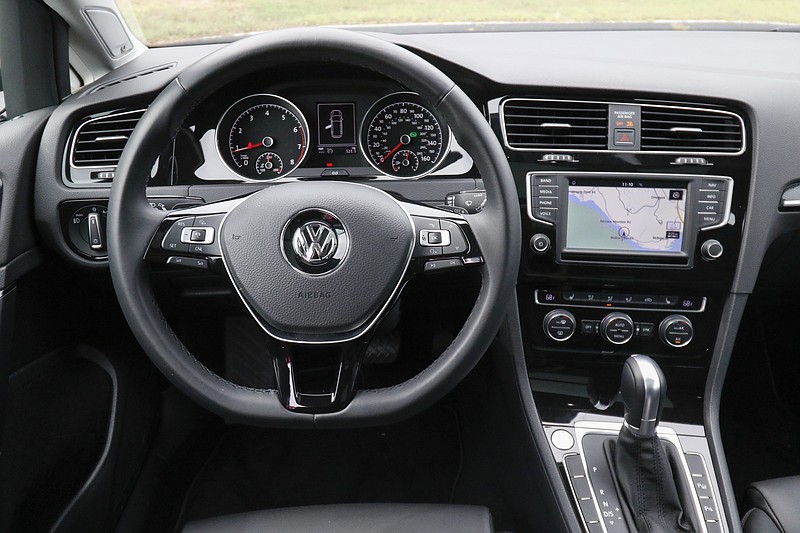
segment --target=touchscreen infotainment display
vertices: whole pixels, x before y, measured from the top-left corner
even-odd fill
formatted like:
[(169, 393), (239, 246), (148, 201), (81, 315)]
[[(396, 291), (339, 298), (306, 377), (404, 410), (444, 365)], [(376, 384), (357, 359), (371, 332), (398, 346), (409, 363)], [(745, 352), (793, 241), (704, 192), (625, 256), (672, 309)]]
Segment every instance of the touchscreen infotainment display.
[(687, 185), (680, 183), (626, 180), (569, 179), (566, 236), (566, 250), (575, 250), (595, 252), (646, 254), (681, 254), (685, 233)]

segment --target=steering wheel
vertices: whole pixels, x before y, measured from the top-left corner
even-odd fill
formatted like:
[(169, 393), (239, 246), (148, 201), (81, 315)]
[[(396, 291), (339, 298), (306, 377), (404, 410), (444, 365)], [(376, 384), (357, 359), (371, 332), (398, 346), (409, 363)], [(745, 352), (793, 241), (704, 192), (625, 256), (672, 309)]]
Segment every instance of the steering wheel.
[[(518, 270), (521, 240), (519, 197), (504, 153), (488, 122), (470, 99), (442, 72), (412, 52), (377, 38), (345, 30), (316, 28), (276, 31), (239, 40), (214, 52), (185, 69), (156, 98), (132, 133), (118, 166), (110, 195), (107, 230), (109, 263), (114, 287), (125, 317), (145, 352), (172, 383), (196, 402), (230, 421), (253, 425), (288, 427), (351, 427), (393, 422), (413, 415), (442, 397), (467, 375), (488, 348), (510, 307)], [(277, 65), (326, 62), (364, 68), (385, 76), (418, 93), (443, 116), (460, 144), (471, 155), (484, 181), (488, 199), (481, 213), (465, 215), (400, 200), (366, 184), (337, 181), (308, 180), (274, 184), (246, 197), (166, 213), (151, 208), (146, 199), (146, 180), (156, 159), (197, 104), (234, 79)], [(277, 380), (276, 390), (246, 388), (231, 382), (210, 370), (189, 352), (165, 320), (153, 294), (149, 274), (152, 262), (193, 260), (226, 275), (256, 322), (266, 331)], [(370, 337), (412, 276), (449, 267), (480, 271), (481, 287), (467, 320), (447, 349), (417, 376), (392, 387), (358, 390), (354, 384)], [(307, 354), (330, 359), (338, 371), (328, 387), (309, 386), (296, 367)], [(173, 256), (169, 247), (189, 228), (201, 228), (203, 240), (191, 258)], [(448, 241), (444, 254), (432, 258), (428, 238)]]

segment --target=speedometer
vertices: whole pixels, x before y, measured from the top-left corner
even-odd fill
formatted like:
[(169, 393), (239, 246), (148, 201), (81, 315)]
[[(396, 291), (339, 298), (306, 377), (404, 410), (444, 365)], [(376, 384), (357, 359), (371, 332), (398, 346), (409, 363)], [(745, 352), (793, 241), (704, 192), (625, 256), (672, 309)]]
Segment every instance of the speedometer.
[(225, 113), (217, 126), (217, 143), (221, 157), (232, 170), (243, 177), (254, 180), (269, 180), (288, 175), (301, 164), (308, 151), (308, 125), (303, 115), (295, 105), (280, 96), (266, 94), (259, 94), (246, 97), (236, 102)]
[(439, 167), (446, 156), (450, 138), (448, 129), (440, 117), (425, 105), (421, 97), (415, 93), (402, 92), (387, 96), (375, 103), (365, 116), (360, 138), (362, 149), (368, 161), (375, 169), (388, 176), (400, 178), (419, 178), (434, 171)]

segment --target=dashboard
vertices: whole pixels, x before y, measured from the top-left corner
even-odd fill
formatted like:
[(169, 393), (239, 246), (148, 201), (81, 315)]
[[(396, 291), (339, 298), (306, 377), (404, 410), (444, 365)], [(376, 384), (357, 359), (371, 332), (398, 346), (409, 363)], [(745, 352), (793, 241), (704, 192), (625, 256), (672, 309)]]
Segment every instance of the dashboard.
[[(790, 33), (718, 29), (697, 32), (571, 28), (554, 31), (489, 31), (375, 35), (417, 52), (451, 77), (483, 113), (505, 151), (517, 188), (523, 223), (517, 303), (526, 362), (537, 408), (548, 433), (589, 416), (594, 406), (604, 410), (604, 416), (621, 416), (616, 399), (620, 364), (632, 354), (647, 353), (658, 359), (672, 387), (664, 419), (687, 438), (705, 437), (706, 384), (721, 383), (720, 362), (730, 354), (748, 293), (752, 292), (768, 245), (800, 224), (800, 152), (795, 148), (800, 135), (800, 70), (795, 59), (800, 51), (800, 36)], [(237, 79), (197, 103), (144, 179), (153, 208), (171, 210), (234, 198), (287, 181), (346, 180), (372, 185), (403, 199), (469, 213), (479, 211), (486, 199), (476, 166), (432, 104), (393, 81), (364, 70), (321, 63), (296, 65)], [(107, 268), (103, 227), (115, 165), (135, 124), (158, 94), (182, 69), (218, 48), (218, 44), (154, 48), (65, 100), (53, 113), (45, 129), (37, 167), (36, 218), (42, 239), (67, 263), (97, 272)], [(706, 440), (694, 449), (713, 465)], [(192, 262), (160, 265), (163, 275)], [(201, 268), (209, 267), (200, 254), (189, 258)]]
[[(453, 139), (448, 126), (433, 106), (396, 84), (355, 69), (342, 67), (333, 71), (329, 65), (318, 65), (302, 70), (288, 69), (265, 76), (251, 76), (237, 80), (209, 97), (193, 111), (155, 166), (151, 178), (151, 184), (267, 182), (283, 178), (374, 178), (417, 179), (430, 174), (461, 175), (471, 171), (472, 161)], [(73, 130), (63, 179), (67, 186), (97, 185), (110, 182), (130, 128), (146, 109), (144, 104), (141, 109), (116, 111), (87, 117)], [(312, 81), (307, 71), (315, 72)]]

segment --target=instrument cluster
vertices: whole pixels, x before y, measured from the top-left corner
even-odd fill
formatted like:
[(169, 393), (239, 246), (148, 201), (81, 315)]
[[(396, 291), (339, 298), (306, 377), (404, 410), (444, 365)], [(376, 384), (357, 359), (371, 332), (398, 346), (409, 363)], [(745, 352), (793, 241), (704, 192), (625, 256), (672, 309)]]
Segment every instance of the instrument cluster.
[[(369, 166), (380, 175), (400, 179), (417, 179), (441, 168), (450, 150), (451, 134), (441, 115), (414, 92), (399, 91), (377, 98), (363, 113), (364, 99), (349, 101), (345, 98), (330, 100), (320, 98), (305, 98), (299, 105), (282, 96), (268, 92), (251, 94), (239, 99), (225, 110), (215, 127), (215, 143), (218, 154), (225, 166), (245, 181), (264, 181), (295, 175), (299, 168), (322, 168), (321, 176), (335, 176), (348, 173), (343, 168)], [(312, 115), (310, 122), (305, 116), (310, 110)]]

